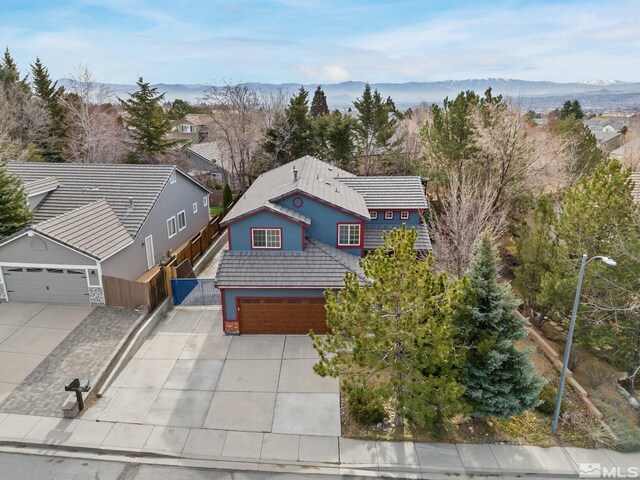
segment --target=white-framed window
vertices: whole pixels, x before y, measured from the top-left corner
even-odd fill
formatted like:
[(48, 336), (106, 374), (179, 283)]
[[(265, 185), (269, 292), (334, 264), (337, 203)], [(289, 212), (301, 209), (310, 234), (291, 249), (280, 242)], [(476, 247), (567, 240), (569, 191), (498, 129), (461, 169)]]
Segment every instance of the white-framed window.
[(370, 217), (372, 220), (376, 220), (378, 217), (378, 212), (376, 211), (370, 211)]
[(251, 230), (252, 249), (281, 249), (281, 230), (276, 228), (272, 229), (264, 228), (255, 228)]
[(171, 174), (170, 179), (170, 183), (172, 184), (176, 183), (176, 175), (175, 171)]
[(385, 211), (385, 219), (388, 220), (392, 220), (394, 217), (394, 212), (392, 211)]
[(175, 216), (171, 217), (167, 220), (168, 237), (171, 238), (176, 235), (177, 231), (176, 218)]
[(183, 124), (179, 127), (181, 127), (181, 133), (193, 133), (195, 129), (194, 126), (186, 124)]
[(338, 246), (360, 246), (360, 224), (338, 224)]
[(408, 220), (409, 218), (409, 212), (407, 211), (402, 211), (400, 215), (400, 219), (403, 220)]
[(193, 210), (193, 212), (195, 215), (198, 211), (198, 206), (197, 202), (194, 202), (192, 206)]
[(186, 217), (185, 210), (179, 212), (177, 216), (178, 222), (178, 231), (181, 231), (186, 228)]
[(209, 202), (208, 196), (204, 196), (202, 202), (204, 207), (207, 207), (208, 205), (208, 200)]

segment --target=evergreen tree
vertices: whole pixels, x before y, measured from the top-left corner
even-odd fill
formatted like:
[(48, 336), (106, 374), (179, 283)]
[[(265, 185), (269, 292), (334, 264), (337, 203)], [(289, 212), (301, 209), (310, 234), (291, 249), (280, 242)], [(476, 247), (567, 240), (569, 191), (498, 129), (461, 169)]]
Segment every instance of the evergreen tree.
[(64, 162), (63, 153), (65, 145), (65, 140), (67, 135), (66, 114), (65, 109), (61, 103), (61, 99), (64, 94), (64, 87), (57, 87), (57, 82), (52, 82), (48, 70), (41, 62), (39, 58), (36, 58), (35, 64), (31, 66), (32, 72), (33, 83), (35, 94), (44, 104), (49, 114), (48, 129), (48, 135), (39, 146), (45, 159), (52, 162)]
[(6, 162), (2, 161), (0, 164), (0, 238), (8, 236), (18, 231), (27, 225), (31, 222), (32, 215), (28, 205), (27, 198), (20, 177), (8, 173)]
[(225, 184), (223, 190), (223, 207), (225, 210), (230, 206), (233, 201), (233, 195), (230, 187), (229, 184)]
[(559, 115), (560, 119), (563, 120), (571, 115), (575, 116), (575, 119), (580, 120), (584, 118), (584, 113), (580, 104), (578, 100), (566, 100), (560, 110)]
[(345, 288), (336, 293), (332, 290), (326, 291), (327, 322), (332, 331), (324, 338), (311, 334), (320, 359), (313, 369), (320, 375), (340, 376), (348, 391), (359, 391), (371, 402), (388, 404), (393, 412), (394, 424), (400, 431), (407, 425), (427, 426), (448, 419), (465, 410), (461, 386), (456, 382), (457, 366), (460, 360), (454, 344), (454, 330), (451, 321), (451, 303), (457, 292), (457, 286), (449, 283), (444, 275), (433, 273), (431, 257), (425, 261), (418, 261), (413, 247), (417, 237), (415, 229), (407, 230), (403, 227), (392, 231), (384, 237), (384, 246), (361, 260), (364, 277), (350, 271), (345, 277)]
[(170, 105), (168, 113), (168, 119), (176, 121), (183, 119), (187, 114), (193, 113), (197, 113), (198, 109), (186, 101), (181, 99), (175, 99)]
[(316, 117), (330, 114), (325, 94), (323, 91), (321, 86), (318, 86), (314, 94), (310, 110), (310, 114), (312, 117)]
[(0, 64), (0, 81), (5, 88), (9, 85), (20, 83), (25, 87), (23, 88), (28, 88), (28, 86), (25, 79), (20, 80), (20, 74), (16, 64), (8, 48), (6, 48), (3, 57), (2, 61)]
[(568, 155), (571, 160), (567, 167), (568, 172), (575, 178), (579, 178), (585, 175), (590, 175), (598, 165), (605, 163), (608, 159), (608, 154), (600, 148), (594, 135), (573, 112), (569, 114), (553, 124), (554, 130), (565, 139), (565, 144)]
[(354, 141), (354, 122), (353, 118), (347, 115), (342, 115), (339, 111), (335, 111), (330, 114), (320, 116), (314, 119), (312, 123), (313, 127), (313, 136), (315, 144), (314, 149), (317, 156), (323, 160), (353, 173), (357, 173), (356, 156), (356, 147)]
[(127, 121), (131, 129), (131, 137), (136, 141), (136, 160), (149, 161), (157, 160), (161, 156), (167, 153), (169, 149), (183, 143), (178, 140), (166, 140), (166, 136), (172, 129), (172, 124), (165, 114), (160, 104), (164, 98), (164, 94), (158, 94), (157, 88), (153, 88), (140, 77), (137, 82), (138, 90), (130, 95), (128, 100), (119, 99), (125, 111), (129, 116)]
[(524, 337), (525, 331), (523, 324), (514, 313), (518, 303), (509, 286), (499, 282), (498, 255), (489, 235), (485, 234), (481, 238), (467, 275), (457, 312), (457, 326), (460, 331), (460, 338), (470, 347), (462, 369), (461, 382), (465, 387), (465, 397), (477, 415), (509, 418), (534, 408), (538, 403), (538, 398), (543, 382), (534, 375), (527, 353), (516, 348), (515, 342)]

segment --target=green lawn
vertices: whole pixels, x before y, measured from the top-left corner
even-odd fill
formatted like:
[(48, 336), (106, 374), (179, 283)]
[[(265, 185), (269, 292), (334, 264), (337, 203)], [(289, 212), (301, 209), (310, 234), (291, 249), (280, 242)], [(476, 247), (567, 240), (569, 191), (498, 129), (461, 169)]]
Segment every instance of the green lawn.
[(210, 213), (212, 217), (214, 217), (223, 212), (223, 207), (221, 206), (211, 206), (210, 209)]

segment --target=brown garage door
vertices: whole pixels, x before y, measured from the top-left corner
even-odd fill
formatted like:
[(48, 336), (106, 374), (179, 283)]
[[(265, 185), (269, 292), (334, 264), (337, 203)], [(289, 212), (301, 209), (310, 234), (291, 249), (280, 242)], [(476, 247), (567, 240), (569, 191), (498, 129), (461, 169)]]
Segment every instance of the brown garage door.
[(319, 334), (327, 333), (325, 302), (324, 298), (311, 299), (291, 298), (266, 298), (262, 299), (252, 298), (238, 298), (240, 329), (240, 334), (306, 334), (311, 330)]

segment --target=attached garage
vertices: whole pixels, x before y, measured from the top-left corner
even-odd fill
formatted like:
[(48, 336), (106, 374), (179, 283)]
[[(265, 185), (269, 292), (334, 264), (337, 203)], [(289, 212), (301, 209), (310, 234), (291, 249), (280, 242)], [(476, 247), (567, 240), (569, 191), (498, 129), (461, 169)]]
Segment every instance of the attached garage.
[(87, 278), (87, 271), (83, 269), (7, 267), (2, 267), (3, 274), (9, 301), (30, 301), (52, 303), (77, 304), (89, 304), (89, 294)]
[(323, 334), (328, 332), (326, 321), (325, 299), (321, 297), (315, 298), (284, 298), (280, 297), (264, 298), (245, 298), (239, 297), (237, 301), (237, 309), (239, 321), (240, 334), (307, 334), (311, 330), (318, 334)]

